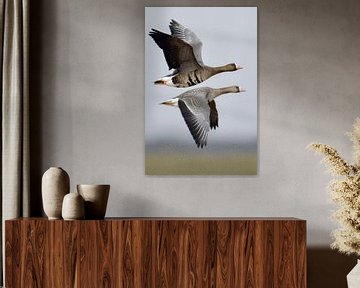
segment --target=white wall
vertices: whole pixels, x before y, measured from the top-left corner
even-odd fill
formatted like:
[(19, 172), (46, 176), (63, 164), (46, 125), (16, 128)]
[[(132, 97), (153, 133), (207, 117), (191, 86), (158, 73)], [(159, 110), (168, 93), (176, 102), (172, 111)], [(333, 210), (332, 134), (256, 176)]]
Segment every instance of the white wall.
[[(51, 166), (61, 166), (70, 173), (72, 190), (80, 183), (111, 183), (111, 192), (107, 216), (292, 216), (308, 220), (308, 241), (310, 246), (326, 245), (331, 241), (328, 235), (334, 224), (328, 219), (332, 206), (325, 188), (330, 177), (319, 163), (320, 158), (305, 150), (307, 143), (317, 140), (334, 145), (349, 159), (351, 146), (343, 133), (350, 130), (354, 119), (360, 115), (360, 34), (360, 4), (356, 1), (323, 0), (319, 1), (225, 1), (221, 3), (212, 0), (190, 1), (154, 1), (78, 0), (74, 1), (55, 0), (41, 2), (41, 18), (33, 21), (39, 21), (40, 36), (32, 35), (38, 42), (39, 58), (32, 70), (39, 84), (37, 93), (31, 94), (35, 101), (39, 101), (39, 110), (31, 111), (34, 122), (39, 121), (38, 143), (40, 153), (32, 156), (33, 161), (39, 161), (41, 173)], [(185, 6), (258, 5), (259, 31), (259, 76), (259, 172), (257, 177), (144, 177), (144, 6), (164, 6), (168, 4)]]

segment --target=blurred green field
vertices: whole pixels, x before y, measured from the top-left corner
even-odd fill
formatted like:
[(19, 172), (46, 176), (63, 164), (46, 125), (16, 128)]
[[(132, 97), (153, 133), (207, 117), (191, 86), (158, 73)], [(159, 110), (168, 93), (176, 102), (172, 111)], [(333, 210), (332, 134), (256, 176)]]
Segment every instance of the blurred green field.
[(147, 153), (145, 159), (145, 173), (148, 175), (257, 175), (257, 158), (256, 153), (248, 153), (244, 154), (234, 153), (221, 153), (209, 155), (201, 155), (185, 153), (181, 154), (155, 152), (157, 153)]

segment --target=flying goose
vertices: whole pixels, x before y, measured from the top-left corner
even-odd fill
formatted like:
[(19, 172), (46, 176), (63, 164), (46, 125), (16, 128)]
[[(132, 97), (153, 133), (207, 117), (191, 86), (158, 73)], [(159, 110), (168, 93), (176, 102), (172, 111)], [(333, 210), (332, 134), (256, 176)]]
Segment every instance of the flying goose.
[(169, 70), (174, 69), (174, 72), (154, 82), (156, 84), (178, 87), (189, 87), (198, 84), (219, 73), (230, 71), (234, 71), (242, 68), (233, 63), (217, 67), (212, 67), (204, 65), (201, 55), (202, 42), (199, 39), (191, 30), (183, 26), (174, 20), (171, 20), (170, 25), (171, 35), (162, 32), (155, 29), (153, 29), (149, 34), (157, 44), (163, 51)]
[(203, 148), (207, 143), (207, 138), (209, 130), (218, 128), (218, 113), (214, 99), (219, 96), (226, 93), (235, 93), (244, 92), (245, 90), (237, 86), (231, 86), (229, 87), (215, 89), (207, 87), (196, 88), (183, 93), (167, 101), (160, 103), (162, 104), (177, 107), (179, 108), (184, 119), (198, 147)]

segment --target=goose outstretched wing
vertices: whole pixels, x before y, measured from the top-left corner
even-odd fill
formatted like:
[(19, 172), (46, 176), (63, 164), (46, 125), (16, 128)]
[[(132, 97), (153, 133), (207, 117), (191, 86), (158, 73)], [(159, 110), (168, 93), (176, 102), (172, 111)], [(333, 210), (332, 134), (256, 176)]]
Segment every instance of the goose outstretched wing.
[(196, 34), (176, 21), (172, 19), (169, 26), (171, 31), (172, 36), (182, 40), (188, 44), (193, 48), (193, 52), (196, 59), (199, 65), (204, 66), (202, 58), (202, 53), (201, 51), (202, 47), (202, 43), (198, 37), (197, 38)]
[(192, 46), (179, 38), (173, 36), (162, 32), (155, 29), (153, 29), (149, 34), (160, 48), (162, 49), (167, 63), (169, 68), (169, 70), (173, 69), (184, 72), (194, 70), (200, 67), (195, 57)]
[(185, 98), (179, 99), (178, 104), (183, 117), (198, 147), (202, 148), (207, 145), (207, 141), (208, 133), (210, 129), (210, 125), (209, 121), (210, 117), (210, 108), (208, 104), (206, 99), (202, 99), (193, 97), (183, 97)]

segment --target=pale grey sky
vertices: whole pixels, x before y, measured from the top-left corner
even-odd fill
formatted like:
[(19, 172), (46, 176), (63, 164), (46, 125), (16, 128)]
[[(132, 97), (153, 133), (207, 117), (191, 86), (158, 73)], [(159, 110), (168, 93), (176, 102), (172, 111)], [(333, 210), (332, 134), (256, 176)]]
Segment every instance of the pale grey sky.
[[(220, 146), (227, 143), (243, 145), (256, 144), (257, 140), (257, 7), (223, 7), (219, 8), (207, 7), (187, 8), (165, 7), (145, 7), (145, 137), (146, 145), (157, 143), (165, 144), (179, 143), (186, 146), (197, 147), (182, 117), (179, 109), (158, 104), (164, 101), (174, 97), (190, 89), (205, 86), (215, 88), (234, 85), (240, 86), (246, 89), (246, 93), (228, 94), (216, 98), (217, 109), (219, 114), (219, 129), (209, 131), (208, 140), (208, 148), (213, 145)], [(168, 74), (169, 70), (162, 51), (148, 34), (152, 27), (170, 35), (169, 23), (172, 18), (193, 31), (203, 43), (202, 56), (205, 65), (212, 66), (219, 66), (231, 63), (235, 63), (245, 68), (238, 71), (219, 74), (198, 85), (188, 88), (177, 88), (154, 85), (154, 81)]]

